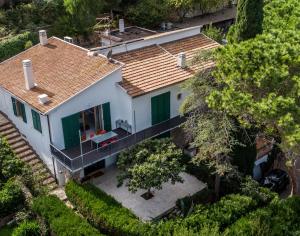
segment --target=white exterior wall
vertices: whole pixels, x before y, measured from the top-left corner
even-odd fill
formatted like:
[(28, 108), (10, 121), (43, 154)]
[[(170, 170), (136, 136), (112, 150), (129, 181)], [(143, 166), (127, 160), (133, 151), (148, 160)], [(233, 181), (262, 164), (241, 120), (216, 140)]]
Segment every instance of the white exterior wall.
[(14, 115), (12, 103), (11, 99), (12, 95), (5, 90), (0, 87), (0, 110), (4, 112), (8, 117), (16, 126), (23, 135), (25, 135), (29, 143), (53, 173), (54, 173), (53, 166), (53, 162), (51, 156), (50, 147), (50, 143), (48, 125), (47, 116), (40, 115), (41, 124), (42, 128), (42, 134), (33, 127), (32, 115), (31, 111), (32, 107), (16, 97), (15, 98), (24, 104), (26, 113), (27, 123), (23, 121), (22, 117), (18, 117)]
[(95, 84), (66, 102), (61, 106), (55, 109), (49, 113), (50, 125), (52, 141), (55, 146), (60, 149), (64, 149), (64, 140), (62, 124), (61, 119), (84, 110), (109, 102), (110, 106), (111, 115), (112, 129), (116, 127), (115, 121), (119, 119), (127, 120), (130, 125), (132, 125), (132, 99), (125, 92), (117, 83), (121, 81), (121, 69), (116, 70), (116, 71), (99, 81)]
[[(135, 114), (136, 128), (136, 132), (138, 132), (151, 126), (152, 126), (151, 105), (151, 98), (158, 95), (168, 92), (170, 92), (170, 117), (173, 118), (179, 115), (179, 108), (187, 94), (187, 92), (182, 90), (179, 83), (176, 85), (171, 86), (161, 89), (157, 90), (148, 94), (134, 98), (133, 101), (133, 110)], [(180, 100), (176, 99), (178, 94), (182, 94)], [(133, 129), (134, 131), (134, 127), (133, 125)]]

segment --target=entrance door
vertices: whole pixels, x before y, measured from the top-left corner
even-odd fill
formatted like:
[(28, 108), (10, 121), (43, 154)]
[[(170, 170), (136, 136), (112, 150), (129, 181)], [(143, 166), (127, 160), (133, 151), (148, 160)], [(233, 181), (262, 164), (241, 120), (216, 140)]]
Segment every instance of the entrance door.
[(65, 149), (77, 146), (80, 142), (79, 135), (80, 123), (79, 121), (80, 117), (80, 113), (77, 113), (70, 116), (63, 118), (62, 119), (62, 123), (64, 138), (65, 145)]
[(151, 98), (151, 107), (152, 121), (152, 125), (154, 125), (170, 119), (170, 92), (168, 92)]

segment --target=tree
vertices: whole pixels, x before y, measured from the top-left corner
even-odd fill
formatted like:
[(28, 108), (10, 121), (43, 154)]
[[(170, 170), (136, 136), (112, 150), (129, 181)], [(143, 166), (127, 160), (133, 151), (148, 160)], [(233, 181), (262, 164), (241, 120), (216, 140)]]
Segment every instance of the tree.
[(250, 38), (254, 38), (257, 34), (261, 34), (262, 32), (263, 16), (263, 0), (239, 0), (238, 3), (238, 8), (237, 19), (236, 23), (233, 27), (232, 26), (228, 35), (228, 40), (231, 42), (238, 42), (250, 39)]
[(146, 189), (149, 198), (151, 194), (151, 188), (162, 189), (162, 184), (169, 181), (173, 184), (177, 182), (183, 182), (182, 178), (179, 174), (184, 170), (184, 166), (180, 165), (180, 161), (182, 154), (169, 139), (151, 139), (143, 142), (130, 149), (125, 151), (120, 154), (117, 163), (118, 168), (122, 171), (118, 178), (119, 186), (123, 185), (124, 181), (128, 180), (126, 184), (130, 192), (135, 192), (139, 189)]
[(60, 16), (55, 23), (56, 31), (63, 33), (64, 35), (68, 34), (72, 36), (88, 36), (96, 22), (96, 16), (100, 13), (104, 6), (104, 2), (101, 0), (64, 0), (64, 6), (65, 14)]
[[(200, 165), (207, 162), (210, 168), (214, 169), (215, 179), (215, 190), (216, 198), (219, 198), (220, 186), (220, 178), (225, 176), (229, 177), (238, 175), (237, 168), (231, 164), (231, 159), (230, 154), (232, 153), (233, 149), (238, 143), (235, 137), (235, 133), (237, 132), (237, 126), (233, 119), (224, 112), (216, 111), (209, 109), (205, 100), (207, 96), (211, 93), (215, 85), (213, 78), (211, 76), (211, 71), (206, 71), (202, 72), (199, 72), (196, 76), (185, 83), (184, 89), (189, 91), (190, 95), (185, 100), (181, 107), (181, 114), (189, 114), (188, 118), (184, 125), (185, 132), (188, 136), (188, 140), (192, 140), (191, 145), (198, 149), (198, 153), (191, 161), (196, 165)], [(209, 59), (209, 52), (200, 52), (198, 56), (196, 56), (193, 63), (199, 63)]]
[(223, 35), (222, 30), (218, 28), (213, 26), (212, 23), (208, 26), (208, 27), (203, 30), (203, 32), (205, 35), (219, 43), (222, 43)]
[(210, 95), (207, 100), (211, 108), (223, 111), (238, 118), (241, 123), (246, 127), (255, 126), (263, 130), (268, 134), (279, 138), (281, 147), (284, 151), (287, 158), (293, 185), (294, 193), (296, 190), (294, 161), (300, 155), (300, 103), (299, 96), (300, 92), (299, 79), (299, 65), (300, 35), (294, 31), (274, 31), (273, 33), (264, 34), (250, 40), (237, 44), (229, 45), (219, 50), (215, 56), (216, 64), (216, 69), (214, 73), (217, 83), (223, 88), (220, 90), (214, 90)]

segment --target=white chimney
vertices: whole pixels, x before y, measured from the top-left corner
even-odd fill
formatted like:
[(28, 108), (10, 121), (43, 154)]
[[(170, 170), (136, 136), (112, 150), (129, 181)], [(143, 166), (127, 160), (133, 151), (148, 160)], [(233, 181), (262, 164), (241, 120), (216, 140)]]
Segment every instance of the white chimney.
[(33, 88), (34, 86), (35, 88), (35, 82), (33, 73), (32, 64), (31, 60), (23, 60), (23, 69), (25, 81), (25, 86), (27, 90), (29, 90)]
[(177, 59), (177, 65), (182, 68), (185, 68), (186, 66), (186, 57), (185, 53), (179, 53)]
[(124, 19), (119, 19), (119, 31), (120, 33), (124, 33), (125, 31), (125, 26)]
[(40, 94), (42, 95), (38, 95), (38, 100), (40, 104), (47, 104), (45, 103), (49, 102), (49, 98), (47, 94)]
[(46, 30), (40, 30), (39, 32), (39, 36), (40, 44), (43, 46), (48, 44), (48, 42)]

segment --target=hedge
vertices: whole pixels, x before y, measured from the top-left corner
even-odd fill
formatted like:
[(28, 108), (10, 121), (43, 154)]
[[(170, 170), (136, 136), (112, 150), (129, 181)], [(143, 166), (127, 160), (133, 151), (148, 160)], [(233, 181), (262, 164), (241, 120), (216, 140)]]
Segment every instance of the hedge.
[(15, 36), (10, 37), (1, 41), (0, 42), (0, 62), (9, 58), (21, 52), (25, 49), (25, 45), (26, 45), (28, 41), (30, 41), (34, 44), (36, 44), (38, 42), (38, 38), (36, 33), (26, 32), (25, 33), (19, 34)]
[(74, 182), (75, 181), (70, 181), (66, 186), (66, 193), (68, 198), (78, 209), (82, 215), (83, 215), (92, 223), (98, 228), (107, 233), (113, 235), (148, 235), (151, 228), (149, 224), (143, 223), (139, 221), (139, 219), (134, 216), (132, 212), (125, 208), (113, 198), (105, 193), (99, 189), (90, 184), (81, 185)]
[(225, 231), (225, 234), (230, 235), (247, 235), (251, 236), (262, 235), (299, 235), (300, 231), (300, 198), (295, 196), (290, 198), (283, 200), (276, 199), (270, 203), (267, 207), (259, 209), (253, 212), (252, 212), (236, 221), (234, 224)]
[(4, 217), (15, 212), (21, 208), (24, 204), (25, 200), (22, 190), (20, 186), (17, 182), (13, 180), (10, 180), (6, 183), (5, 183), (0, 191), (0, 218)]
[(46, 223), (50, 225), (49, 226), (52, 232), (57, 235), (62, 236), (97, 236), (102, 235), (85, 220), (78, 215), (72, 210), (67, 207), (61, 200), (54, 196), (42, 196), (34, 199), (32, 206), (33, 211), (45, 219)]
[(41, 230), (39, 224), (35, 221), (24, 221), (14, 230), (12, 236), (40, 236), (41, 234)]

